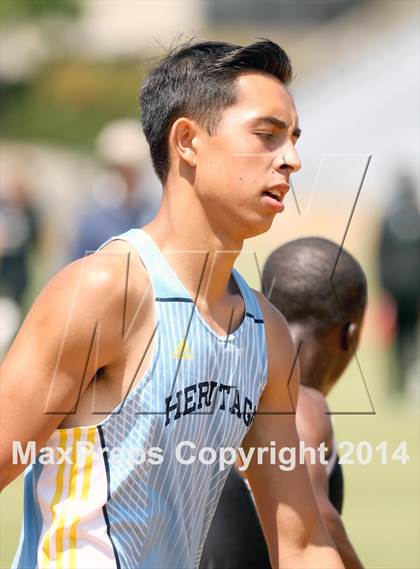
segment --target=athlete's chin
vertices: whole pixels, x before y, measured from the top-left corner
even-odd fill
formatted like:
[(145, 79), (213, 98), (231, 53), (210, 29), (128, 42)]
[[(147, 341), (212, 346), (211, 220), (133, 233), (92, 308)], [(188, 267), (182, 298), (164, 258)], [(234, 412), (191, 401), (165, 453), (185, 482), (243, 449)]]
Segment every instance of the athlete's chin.
[(259, 216), (250, 221), (246, 225), (247, 233), (246, 238), (251, 238), (262, 234), (266, 232), (270, 229), (277, 214), (273, 213), (274, 214)]

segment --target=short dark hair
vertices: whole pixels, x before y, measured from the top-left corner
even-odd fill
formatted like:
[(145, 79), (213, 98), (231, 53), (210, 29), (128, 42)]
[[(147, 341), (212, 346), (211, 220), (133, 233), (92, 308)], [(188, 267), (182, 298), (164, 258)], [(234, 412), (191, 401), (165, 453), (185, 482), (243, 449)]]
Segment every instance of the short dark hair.
[(337, 325), (357, 321), (363, 316), (367, 298), (367, 282), (362, 268), (353, 256), (333, 242), (323, 238), (311, 237), (291, 241), (276, 249), (269, 257), (263, 269), (263, 292), (269, 299), (284, 315), (289, 323), (300, 323), (317, 332), (326, 332)]
[(141, 121), (144, 133), (149, 145), (154, 168), (161, 182), (165, 182), (169, 168), (168, 136), (171, 126), (179, 117), (184, 116), (197, 120), (211, 133), (221, 119), (222, 111), (236, 102), (235, 80), (242, 73), (252, 71), (262, 72), (274, 76), (286, 85), (292, 80), (292, 66), (289, 58), (283, 49), (270, 40), (264, 39), (245, 47), (223, 42), (201, 42), (185, 44), (171, 51), (147, 76), (140, 90)]

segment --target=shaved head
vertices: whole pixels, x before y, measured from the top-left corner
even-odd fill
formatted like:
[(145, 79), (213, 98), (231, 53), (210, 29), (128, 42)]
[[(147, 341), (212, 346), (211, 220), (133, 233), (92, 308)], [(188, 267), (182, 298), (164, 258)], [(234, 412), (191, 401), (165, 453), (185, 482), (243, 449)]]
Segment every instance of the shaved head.
[(358, 262), (346, 251), (333, 242), (322, 238), (310, 237), (292, 241), (276, 249), (269, 257), (263, 269), (263, 292), (269, 299), (284, 315), (290, 324), (295, 323), (317, 332), (325, 332), (340, 324), (357, 321), (363, 316), (367, 295), (367, 285), (364, 273)]

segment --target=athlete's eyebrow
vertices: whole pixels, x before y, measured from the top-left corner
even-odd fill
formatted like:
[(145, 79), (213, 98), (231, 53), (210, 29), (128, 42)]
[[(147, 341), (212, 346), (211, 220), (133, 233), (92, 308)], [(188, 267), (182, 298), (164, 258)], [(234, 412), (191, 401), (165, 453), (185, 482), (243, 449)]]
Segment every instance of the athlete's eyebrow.
[[(279, 129), (287, 129), (288, 125), (282, 120), (270, 115), (271, 116), (264, 116), (255, 118), (252, 122), (255, 124), (260, 123), (266, 123)], [(299, 138), (301, 134), (301, 129), (297, 126), (292, 133), (295, 138)]]

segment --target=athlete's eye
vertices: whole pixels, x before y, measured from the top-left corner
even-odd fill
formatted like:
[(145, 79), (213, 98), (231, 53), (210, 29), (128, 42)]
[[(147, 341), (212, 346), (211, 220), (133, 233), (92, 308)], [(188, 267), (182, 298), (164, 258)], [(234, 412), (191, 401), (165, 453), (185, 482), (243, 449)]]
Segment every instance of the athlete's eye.
[(273, 133), (267, 132), (257, 132), (253, 134), (255, 134), (260, 137), (264, 139), (265, 140), (272, 140), (274, 136)]

